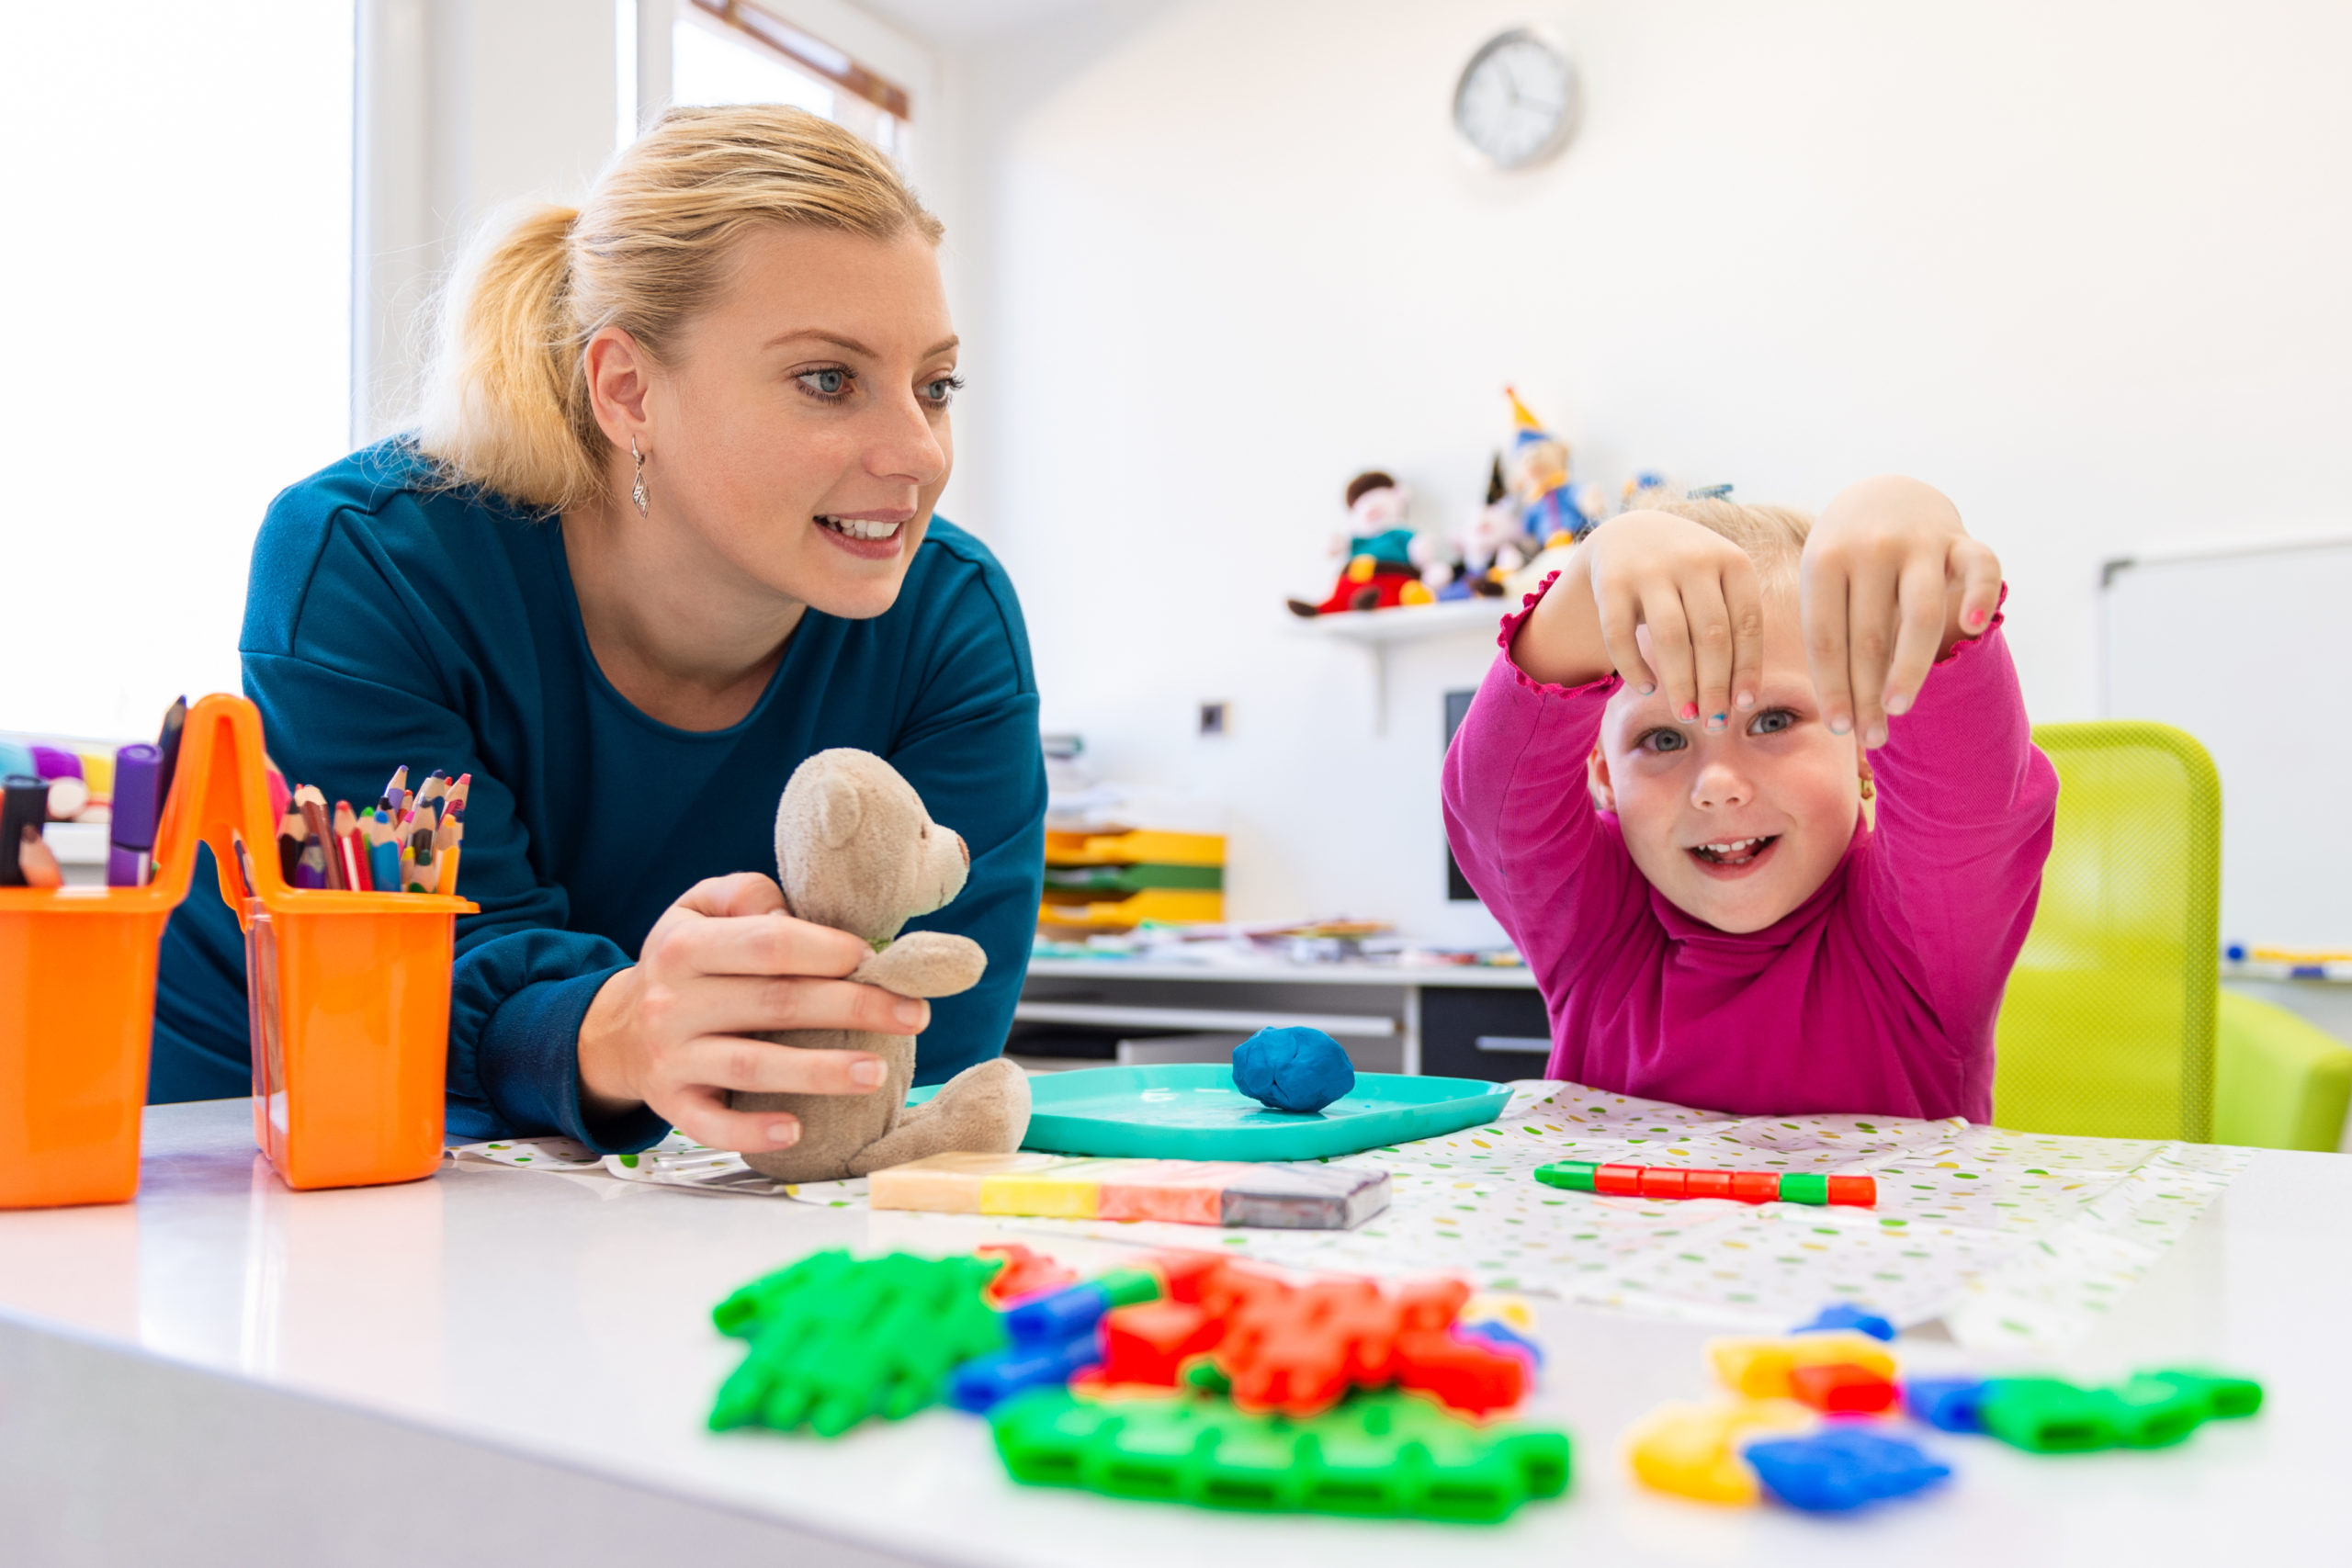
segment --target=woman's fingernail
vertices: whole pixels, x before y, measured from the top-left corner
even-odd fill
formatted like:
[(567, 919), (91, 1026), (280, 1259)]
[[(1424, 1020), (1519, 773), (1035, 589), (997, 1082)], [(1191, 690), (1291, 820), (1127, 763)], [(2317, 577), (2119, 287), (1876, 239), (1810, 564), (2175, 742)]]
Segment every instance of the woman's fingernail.
[(1887, 730), (1883, 723), (1874, 723), (1869, 728), (1865, 737), (1865, 747), (1871, 749), (1875, 749), (1884, 744), (1887, 738)]
[(772, 1146), (780, 1148), (791, 1145), (797, 1142), (800, 1134), (800, 1128), (796, 1120), (786, 1119), (769, 1123), (767, 1136)]
[(899, 1023), (910, 1027), (921, 1025), (924, 1016), (924, 1006), (920, 1000), (902, 998), (895, 1002), (893, 1008), (893, 1016)]
[(1696, 720), (1699, 715), (1699, 711), (1695, 703), (1684, 703), (1679, 712), (1678, 716), (1680, 721), (1687, 723)]
[(1747, 692), (1743, 692), (1737, 694), (1736, 701), (1737, 706), (1743, 710), (1750, 709), (1755, 705), (1756, 698), (1753, 693)]
[(1828, 727), (1833, 734), (1843, 735), (1849, 733), (1852, 727), (1850, 718), (1842, 715), (1832, 715), (1828, 720)]
[(1883, 703), (1886, 710), (1890, 715), (1899, 716), (1907, 711), (1911, 699), (1907, 694), (1893, 693), (1887, 694)]
[(1724, 728), (1727, 716), (1724, 713), (1717, 713), (1709, 716), (1705, 728), (1712, 731), (1718, 731)]
[(884, 1064), (876, 1058), (865, 1058), (855, 1063), (851, 1068), (850, 1075), (854, 1082), (861, 1087), (871, 1088), (880, 1084), (885, 1075)]
[(1966, 618), (1966, 624), (1973, 628), (1982, 626), (1987, 619), (1985, 612), (1979, 608), (1969, 610)]
[(1638, 688), (1638, 694), (1645, 697), (1653, 694), (1656, 689), (1653, 683), (1643, 683)]

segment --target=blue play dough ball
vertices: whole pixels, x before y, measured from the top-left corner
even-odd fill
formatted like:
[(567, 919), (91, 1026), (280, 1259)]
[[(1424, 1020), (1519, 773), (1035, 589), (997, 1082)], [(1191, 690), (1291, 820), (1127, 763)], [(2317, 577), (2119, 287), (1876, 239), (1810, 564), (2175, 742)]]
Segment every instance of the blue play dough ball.
[(1306, 1026), (1261, 1029), (1236, 1048), (1232, 1060), (1233, 1079), (1239, 1091), (1274, 1109), (1295, 1112), (1315, 1112), (1347, 1095), (1355, 1085), (1355, 1072), (1343, 1049), (1329, 1035)]

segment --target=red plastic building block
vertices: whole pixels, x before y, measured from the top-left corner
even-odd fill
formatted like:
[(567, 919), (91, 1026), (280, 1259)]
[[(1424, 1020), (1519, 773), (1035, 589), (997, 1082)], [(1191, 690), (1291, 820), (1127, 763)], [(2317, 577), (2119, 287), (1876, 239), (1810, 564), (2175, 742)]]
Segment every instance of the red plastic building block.
[(1870, 1176), (1834, 1176), (1827, 1177), (1827, 1202), (1834, 1205), (1874, 1206), (1876, 1199), (1875, 1180)]
[(1734, 1195), (1734, 1173), (1722, 1170), (1694, 1170), (1687, 1173), (1684, 1196), (1690, 1199), (1731, 1199)]
[(1403, 1387), (1430, 1393), (1451, 1407), (1478, 1416), (1516, 1404), (1526, 1392), (1527, 1366), (1520, 1358), (1438, 1331), (1412, 1330), (1397, 1337), (1395, 1357), (1396, 1382)]
[(1226, 1324), (1198, 1304), (1163, 1301), (1117, 1307), (1104, 1316), (1102, 1325), (1103, 1358), (1102, 1379), (1106, 1382), (1174, 1387), (1182, 1364), (1188, 1358), (1212, 1348), (1225, 1335)]
[(1737, 1171), (1732, 1173), (1732, 1197), (1740, 1201), (1753, 1203), (1775, 1201), (1778, 1198), (1779, 1176), (1774, 1172)]
[(1003, 1265), (984, 1293), (991, 1305), (1001, 1305), (1030, 1296), (1057, 1290), (1076, 1282), (1079, 1275), (1051, 1258), (1017, 1244), (990, 1244), (974, 1249), (980, 1257), (1002, 1258)]
[(1679, 1168), (1640, 1167), (1639, 1195), (1645, 1199), (1666, 1199), (1678, 1200), (1686, 1196), (1687, 1170)]
[(1437, 1329), (1450, 1325), (1473, 1293), (1468, 1285), (1457, 1280), (1443, 1279), (1405, 1285), (1396, 1293), (1400, 1325), (1408, 1329)]
[(1632, 1165), (1604, 1164), (1594, 1173), (1594, 1192), (1609, 1195), (1634, 1196), (1639, 1194), (1645, 1168)]
[(1865, 1368), (1843, 1362), (1792, 1366), (1788, 1376), (1792, 1393), (1800, 1403), (1828, 1414), (1875, 1415), (1888, 1411), (1897, 1400), (1898, 1389), (1892, 1381)]

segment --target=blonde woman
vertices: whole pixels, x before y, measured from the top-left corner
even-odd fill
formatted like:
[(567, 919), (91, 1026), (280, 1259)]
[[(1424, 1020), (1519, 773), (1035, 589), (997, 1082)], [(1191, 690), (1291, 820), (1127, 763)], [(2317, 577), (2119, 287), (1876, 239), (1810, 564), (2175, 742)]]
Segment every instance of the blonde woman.
[[(671, 1126), (714, 1146), (767, 1151), (796, 1141), (793, 1117), (729, 1110), (728, 1090), (868, 1093), (882, 1066), (864, 1055), (786, 1052), (746, 1036), (785, 1027), (921, 1032), (919, 1081), (936, 1081), (1001, 1049), (1023, 972), (1040, 889), (1045, 789), (1026, 631), (1010, 582), (982, 545), (931, 513), (950, 471), (957, 355), (934, 254), (940, 229), (882, 156), (847, 131), (796, 109), (675, 110), (614, 163), (581, 209), (546, 209), (493, 239), (449, 295), (445, 340), (419, 427), (296, 483), (274, 502), (255, 544), (242, 644), (246, 684), (287, 773), (356, 803), (373, 803), (395, 765), (472, 773), (461, 889), (482, 908), (459, 921), (448, 1071), (449, 1127), (470, 1137), (560, 1132), (611, 1153), (646, 1147)], [(793, 919), (767, 875), (775, 798), (801, 759), (842, 745), (888, 757), (971, 848), (967, 890), (928, 925), (978, 939), (991, 961), (980, 987), (932, 1008), (842, 980), (866, 952), (857, 938)], [(249, 1074), (240, 936), (224, 906), (192, 897), (173, 919), (161, 969), (152, 1094), (159, 1101), (246, 1093)]]

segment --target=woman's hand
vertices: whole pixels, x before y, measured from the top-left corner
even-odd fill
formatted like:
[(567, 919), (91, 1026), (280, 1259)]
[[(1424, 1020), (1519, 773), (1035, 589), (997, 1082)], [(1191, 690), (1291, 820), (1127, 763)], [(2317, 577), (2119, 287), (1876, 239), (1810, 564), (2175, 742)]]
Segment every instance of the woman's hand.
[(1763, 610), (1755, 570), (1740, 547), (1698, 523), (1657, 511), (1633, 511), (1600, 524), (1572, 554), (1561, 578), (1523, 626), (1511, 652), (1520, 668), (1536, 680), (1573, 685), (1597, 679), (1612, 669), (1644, 696), (1662, 687), (1671, 712), (1682, 722), (1724, 728), (1732, 705), (1752, 708), (1762, 669)]
[(610, 1115), (643, 1103), (689, 1137), (716, 1148), (760, 1152), (790, 1146), (801, 1131), (791, 1114), (730, 1111), (728, 1090), (864, 1095), (883, 1083), (884, 1064), (873, 1055), (839, 1051), (799, 1051), (744, 1037), (753, 1032), (805, 1029), (917, 1035), (929, 1022), (929, 1003), (843, 980), (872, 951), (854, 935), (791, 918), (776, 882), (761, 874), (744, 874), (700, 882), (671, 907), (647, 936), (638, 964), (616, 975), (601, 988), (581, 1024), (578, 1053), (583, 1103), (592, 1113)]
[(1952, 503), (1934, 489), (1913, 479), (1891, 476), (1864, 480), (1845, 490), (1824, 512), (1808, 537), (1800, 567), (1801, 601), (1807, 658), (1827, 725), (1838, 734), (1859, 728), (1863, 747), (1875, 749), (1887, 739), (1887, 716), (1907, 712), (1933, 664), (1959, 640), (1983, 633), (1998, 605), (2002, 572), (1995, 551), (1968, 536)]

